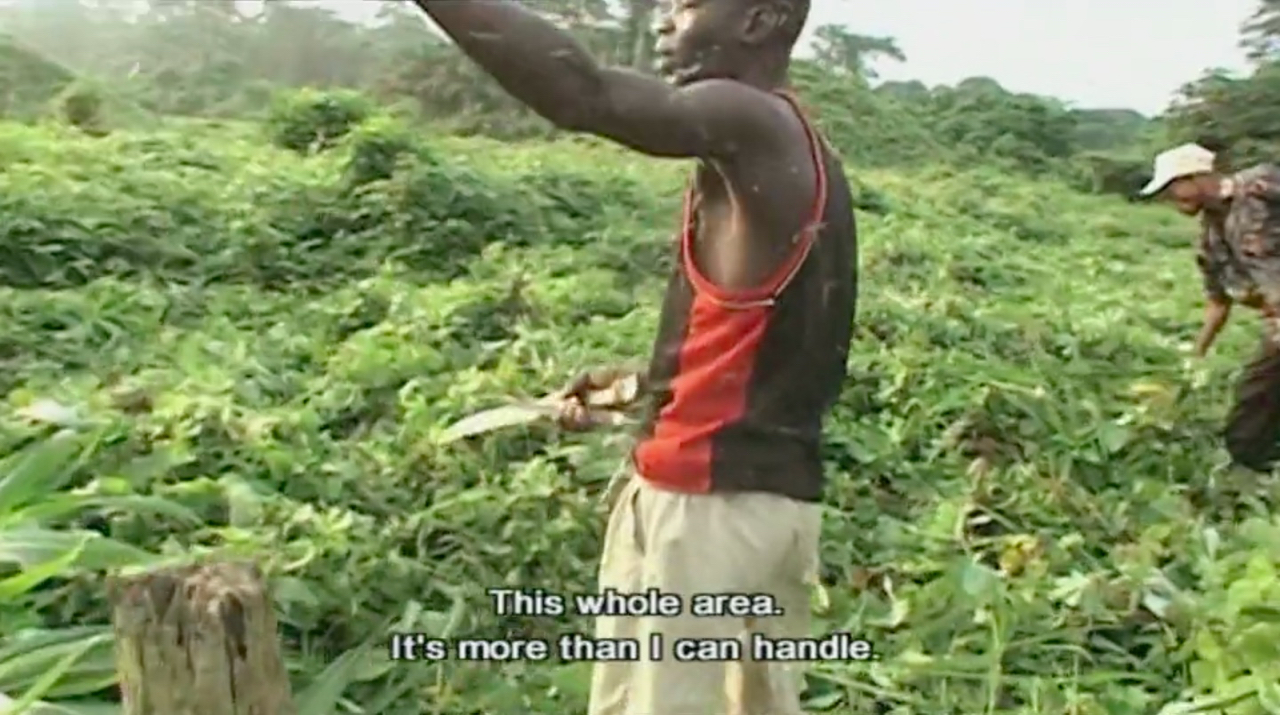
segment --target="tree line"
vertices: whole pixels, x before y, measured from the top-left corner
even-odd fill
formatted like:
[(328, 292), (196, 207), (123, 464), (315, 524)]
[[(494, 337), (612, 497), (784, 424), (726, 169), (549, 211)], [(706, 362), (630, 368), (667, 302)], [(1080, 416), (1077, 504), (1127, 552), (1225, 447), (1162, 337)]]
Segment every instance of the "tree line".
[[(513, 139), (551, 136), (556, 130), (512, 101), (439, 36), (410, 2), (380, 1), (370, 22), (354, 23), (321, 6), (284, 0), (266, 3), (250, 14), (233, 0), (20, 0), (0, 8), (0, 76), (8, 90), (0, 94), (0, 114), (13, 119), (35, 119), (54, 111), (73, 123), (106, 132), (111, 125), (174, 116), (222, 119), (260, 119), (282, 95), (298, 89), (356, 92), (453, 132)], [(1055, 98), (1008, 91), (991, 78), (973, 77), (952, 86), (929, 87), (919, 82), (876, 82), (876, 64), (907, 59), (893, 38), (864, 35), (839, 24), (815, 28), (811, 57), (797, 63), (794, 84), (834, 142), (850, 160), (869, 166), (982, 161), (1024, 173), (1060, 175), (1092, 191), (1128, 193), (1142, 182), (1152, 152), (1171, 141), (1198, 140), (1224, 150), (1232, 163), (1270, 158), (1280, 133), (1280, 118), (1271, 111), (1280, 95), (1280, 0), (1265, 0), (1240, 32), (1254, 67), (1246, 77), (1213, 70), (1183, 87), (1175, 103), (1160, 117), (1147, 117), (1128, 109), (1072, 107)], [(657, 0), (540, 0), (538, 10), (570, 30), (606, 62), (650, 68), (651, 25)]]

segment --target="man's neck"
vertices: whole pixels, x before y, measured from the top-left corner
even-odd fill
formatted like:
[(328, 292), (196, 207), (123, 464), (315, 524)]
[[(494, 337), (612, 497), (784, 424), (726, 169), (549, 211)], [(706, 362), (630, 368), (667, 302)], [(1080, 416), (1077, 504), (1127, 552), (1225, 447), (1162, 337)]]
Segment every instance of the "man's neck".
[(788, 85), (789, 62), (762, 62), (743, 72), (737, 77), (737, 81), (747, 84), (767, 92), (774, 92), (784, 88)]

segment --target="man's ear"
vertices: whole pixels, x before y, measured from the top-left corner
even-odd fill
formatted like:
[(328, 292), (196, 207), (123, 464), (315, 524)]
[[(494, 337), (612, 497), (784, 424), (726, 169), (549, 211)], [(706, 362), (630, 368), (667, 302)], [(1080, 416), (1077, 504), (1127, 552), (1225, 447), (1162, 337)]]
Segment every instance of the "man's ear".
[(783, 4), (773, 0), (762, 0), (753, 4), (746, 14), (742, 29), (742, 38), (745, 43), (751, 45), (759, 45), (768, 42), (786, 23), (789, 19), (789, 11)]

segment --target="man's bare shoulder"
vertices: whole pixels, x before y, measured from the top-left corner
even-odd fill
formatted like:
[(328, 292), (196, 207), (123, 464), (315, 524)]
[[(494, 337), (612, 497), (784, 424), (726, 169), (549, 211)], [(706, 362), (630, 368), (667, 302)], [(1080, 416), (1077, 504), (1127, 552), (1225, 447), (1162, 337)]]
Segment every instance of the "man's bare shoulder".
[[(688, 85), (679, 92), (692, 109), (709, 121), (707, 125), (727, 130), (736, 138), (756, 139), (768, 146), (788, 139), (803, 138), (803, 134), (794, 133), (803, 128), (788, 101), (779, 95), (742, 82), (726, 79), (707, 79)], [(742, 150), (751, 150), (751, 146), (743, 146)]]
[(574, 129), (600, 135), (654, 156), (733, 161), (744, 155), (752, 155), (787, 139), (787, 118), (779, 98), (748, 84), (728, 79), (706, 79), (676, 88), (656, 78), (631, 69), (611, 68), (601, 72), (601, 98), (578, 115)]

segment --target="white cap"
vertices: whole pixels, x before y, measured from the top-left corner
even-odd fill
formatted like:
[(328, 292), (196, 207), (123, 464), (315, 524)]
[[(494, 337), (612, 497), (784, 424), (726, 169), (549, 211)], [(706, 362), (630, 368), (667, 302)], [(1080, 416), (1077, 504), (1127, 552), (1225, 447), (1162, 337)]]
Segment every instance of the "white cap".
[(1155, 158), (1152, 178), (1139, 193), (1143, 196), (1150, 196), (1160, 192), (1174, 180), (1185, 177), (1212, 172), (1216, 154), (1192, 142), (1162, 152)]

